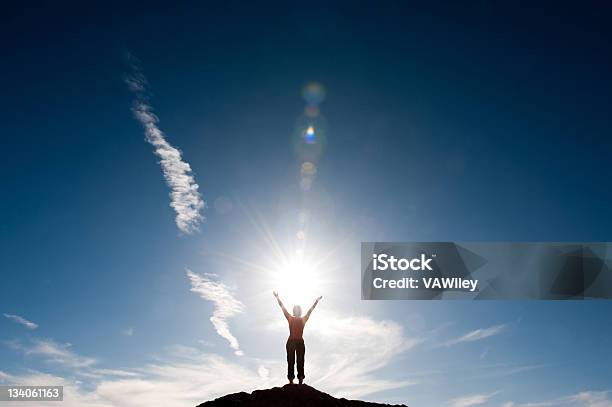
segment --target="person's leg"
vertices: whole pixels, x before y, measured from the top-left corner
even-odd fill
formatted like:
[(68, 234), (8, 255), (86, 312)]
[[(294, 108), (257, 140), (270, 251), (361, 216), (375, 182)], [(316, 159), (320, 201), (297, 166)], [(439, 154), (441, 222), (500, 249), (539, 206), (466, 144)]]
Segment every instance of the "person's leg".
[(288, 340), (286, 344), (287, 362), (287, 377), (290, 383), (293, 383), (294, 376), (295, 355), (296, 351), (294, 341)]
[(297, 364), (298, 378), (300, 384), (302, 384), (304, 377), (305, 379), (304, 368), (305, 346), (303, 341), (299, 341), (296, 345), (297, 360)]

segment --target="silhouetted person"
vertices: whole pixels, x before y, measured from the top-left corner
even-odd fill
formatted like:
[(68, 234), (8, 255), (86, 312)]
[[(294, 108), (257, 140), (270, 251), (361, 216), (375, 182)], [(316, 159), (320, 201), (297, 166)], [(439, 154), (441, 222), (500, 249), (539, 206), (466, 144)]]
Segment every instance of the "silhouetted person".
[(297, 357), (297, 370), (299, 383), (302, 384), (304, 377), (304, 363), (305, 347), (303, 337), (303, 333), (304, 327), (316, 305), (322, 298), (322, 296), (318, 297), (313, 304), (304, 317), (301, 316), (302, 312), (301, 308), (298, 304), (293, 307), (293, 315), (289, 314), (279, 297), (277, 292), (273, 292), (288, 322), (290, 334), (286, 344), (288, 372), (287, 376), (289, 380), (289, 383), (293, 384), (294, 376), (294, 365)]

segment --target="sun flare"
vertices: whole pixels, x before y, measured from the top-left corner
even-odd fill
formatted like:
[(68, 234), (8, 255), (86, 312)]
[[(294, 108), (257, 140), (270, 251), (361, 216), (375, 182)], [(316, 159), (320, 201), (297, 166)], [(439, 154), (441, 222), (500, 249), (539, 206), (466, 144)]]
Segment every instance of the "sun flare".
[(286, 302), (288, 306), (299, 305), (303, 308), (309, 306), (309, 303), (315, 299), (319, 294), (317, 290), (319, 289), (318, 282), (317, 273), (314, 267), (306, 262), (302, 259), (292, 259), (292, 260), (278, 268), (275, 272), (274, 284), (280, 295)]

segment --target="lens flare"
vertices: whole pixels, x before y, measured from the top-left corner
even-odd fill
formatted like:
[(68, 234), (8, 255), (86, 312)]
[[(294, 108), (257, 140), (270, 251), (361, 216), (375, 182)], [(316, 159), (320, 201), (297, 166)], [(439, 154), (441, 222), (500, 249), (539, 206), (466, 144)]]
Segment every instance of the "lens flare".
[(304, 176), (313, 176), (315, 175), (317, 170), (315, 164), (312, 163), (307, 161), (302, 164), (301, 169), (301, 175)]
[(307, 144), (312, 144), (316, 142), (316, 136), (315, 131), (313, 126), (309, 126), (306, 130), (304, 137), (305, 140)]
[(307, 177), (300, 179), (300, 188), (304, 191), (310, 191), (312, 187), (312, 178), (305, 178)]
[(309, 117), (313, 118), (318, 116), (320, 114), (320, 110), (318, 106), (314, 105), (307, 105), (304, 110), (304, 114)]
[(323, 114), (313, 118), (302, 114), (298, 119), (296, 125), (293, 135), (293, 141), (295, 150), (299, 160), (306, 161), (317, 162), (325, 149), (327, 136), (327, 122)]
[(324, 101), (326, 94), (325, 88), (320, 84), (316, 82), (309, 82), (303, 89), (302, 94), (304, 99), (308, 105), (318, 105)]

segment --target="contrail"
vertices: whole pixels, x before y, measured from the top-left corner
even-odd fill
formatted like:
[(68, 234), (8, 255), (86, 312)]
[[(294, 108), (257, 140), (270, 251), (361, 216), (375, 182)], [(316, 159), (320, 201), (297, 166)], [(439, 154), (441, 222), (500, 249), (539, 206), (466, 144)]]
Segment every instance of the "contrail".
[(158, 126), (159, 118), (153, 113), (153, 109), (149, 102), (147, 94), (147, 82), (138, 65), (138, 61), (132, 55), (128, 55), (128, 62), (132, 72), (125, 77), (126, 84), (135, 97), (132, 108), (134, 116), (144, 128), (146, 141), (154, 146), (155, 154), (159, 157), (164, 177), (171, 190), (170, 194), (171, 200), (170, 206), (176, 211), (176, 225), (183, 233), (190, 234), (199, 229), (199, 225), (204, 219), (201, 213), (206, 205), (198, 191), (199, 187), (194, 178), (190, 165), (182, 159), (182, 155), (180, 151), (167, 142), (164, 134)]
[(226, 285), (221, 282), (214, 281), (204, 276), (194, 273), (190, 270), (186, 270), (191, 283), (191, 291), (199, 294), (203, 299), (211, 301), (214, 303), (213, 315), (210, 319), (217, 333), (228, 341), (232, 349), (234, 349), (236, 355), (243, 355), (240, 349), (238, 340), (230, 331), (227, 319), (243, 312), (244, 308), (243, 303), (236, 299)]

